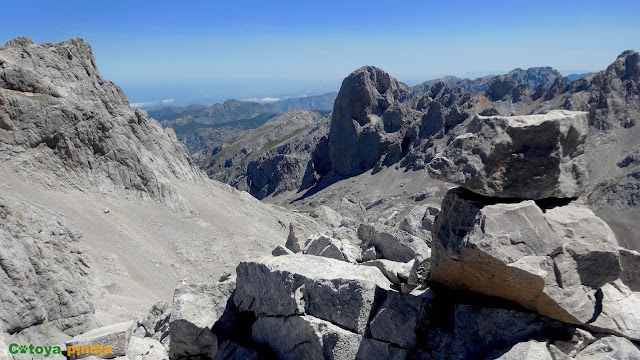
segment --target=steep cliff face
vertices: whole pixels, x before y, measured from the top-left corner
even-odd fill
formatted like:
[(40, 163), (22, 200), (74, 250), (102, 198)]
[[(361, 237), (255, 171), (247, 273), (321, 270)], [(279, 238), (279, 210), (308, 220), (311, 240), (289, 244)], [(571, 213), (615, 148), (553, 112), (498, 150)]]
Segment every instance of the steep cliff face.
[(48, 43), (37, 45), (27, 38), (21, 37), (10, 41), (0, 48), (0, 157), (16, 171), (37, 181), (77, 188), (94, 187), (104, 193), (145, 198), (169, 204), (174, 207), (186, 207), (170, 183), (172, 179), (190, 182), (202, 182), (204, 178), (189, 156), (183, 145), (178, 142), (171, 130), (166, 131), (154, 121), (150, 121), (144, 111), (132, 111), (124, 94), (118, 86), (105, 80), (100, 74), (89, 44), (77, 38), (55, 44)]
[[(402, 134), (409, 122), (411, 110), (402, 104), (411, 95), (408, 87), (380, 69), (370, 66), (366, 66), (355, 71), (345, 78), (334, 104), (330, 130), (328, 138), (329, 156), (334, 173), (339, 176), (351, 176), (360, 174), (370, 169), (381, 160), (390, 164), (398, 160), (401, 155)], [(384, 154), (386, 159), (380, 159)]]

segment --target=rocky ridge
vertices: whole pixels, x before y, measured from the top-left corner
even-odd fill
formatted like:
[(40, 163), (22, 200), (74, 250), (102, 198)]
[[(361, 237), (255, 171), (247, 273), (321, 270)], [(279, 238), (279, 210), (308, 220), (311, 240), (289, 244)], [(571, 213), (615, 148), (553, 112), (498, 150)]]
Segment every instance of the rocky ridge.
[(549, 88), (557, 78), (562, 78), (561, 74), (555, 69), (548, 67), (534, 67), (524, 70), (518, 68), (513, 70), (506, 74), (500, 75), (488, 75), (472, 80), (467, 78), (463, 79), (453, 76), (448, 76), (438, 79), (427, 81), (412, 87), (412, 92), (417, 95), (421, 95), (427, 92), (435, 83), (442, 82), (462, 89), (465, 91), (473, 94), (486, 92), (491, 87), (492, 83), (506, 79), (512, 79), (515, 85), (524, 85), (529, 91), (535, 92), (541, 84), (544, 89)]
[[(274, 190), (261, 190), (269, 185), (260, 183), (264, 176), (256, 173), (262, 171), (270, 173), (301, 173), (300, 169), (289, 171), (282, 170), (276, 171), (266, 164), (277, 163), (291, 163), (291, 166), (305, 166), (307, 161), (303, 160), (295, 161), (298, 153), (304, 153), (295, 148), (295, 144), (290, 144), (289, 140), (310, 129), (318, 127), (322, 117), (316, 112), (300, 110), (293, 110), (268, 121), (260, 127), (243, 133), (218, 144), (213, 148), (207, 148), (193, 155), (197, 164), (209, 174), (210, 178), (230, 184), (240, 190), (247, 191), (259, 199), (261, 193), (274, 193)], [(296, 184), (286, 190), (298, 189), (302, 179), (297, 179)], [(274, 158), (270, 163), (266, 158)], [(258, 162), (261, 166), (255, 166)]]

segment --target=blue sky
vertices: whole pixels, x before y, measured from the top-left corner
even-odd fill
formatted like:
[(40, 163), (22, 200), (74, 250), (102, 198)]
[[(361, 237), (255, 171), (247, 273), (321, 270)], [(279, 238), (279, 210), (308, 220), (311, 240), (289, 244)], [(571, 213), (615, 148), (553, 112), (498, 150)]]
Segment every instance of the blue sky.
[(102, 2), (62, 1), (11, 1), (2, 5), (3, 18), (0, 27), (0, 43), (19, 35), (28, 35), (36, 42), (57, 42), (76, 36), (84, 38), (92, 45), (100, 70), (104, 77), (119, 84), (132, 102), (152, 102), (176, 98), (175, 103), (214, 102), (229, 98), (252, 98), (297, 96), (337, 90), (345, 76), (362, 65), (377, 65), (401, 80), (411, 84), (450, 74), (466, 77), (533, 66), (551, 66), (563, 72), (602, 70), (625, 49), (640, 50), (640, 1), (401, 1), (204, 1), (164, 2), (116, 1)]

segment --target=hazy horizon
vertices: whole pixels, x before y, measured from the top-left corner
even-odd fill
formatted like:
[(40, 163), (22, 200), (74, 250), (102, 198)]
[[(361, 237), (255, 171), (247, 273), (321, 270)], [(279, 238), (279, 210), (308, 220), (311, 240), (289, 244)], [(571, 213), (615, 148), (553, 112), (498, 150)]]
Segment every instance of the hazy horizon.
[(338, 90), (342, 79), (352, 71), (364, 65), (376, 65), (409, 85), (449, 75), (474, 78), (482, 75), (503, 73), (519, 67), (550, 66), (563, 73), (600, 71), (608, 65), (624, 50), (637, 49), (640, 42), (640, 3), (612, 0), (604, 8), (600, 1), (577, 1), (516, 4), (506, 1), (471, 3), (459, 1), (439, 2), (408, 1), (395, 6), (381, 1), (326, 2), (313, 4), (285, 1), (268, 3), (255, 1), (224, 3), (196, 1), (185, 4), (170, 2), (134, 2), (114, 1), (107, 3), (33, 1), (3, 5), (4, 14), (26, 14), (30, 16), (6, 16), (0, 31), (0, 43), (21, 35), (30, 36), (36, 43), (61, 41), (79, 36), (91, 44), (102, 76), (121, 86), (132, 103), (154, 102), (179, 105), (220, 102), (230, 98), (243, 99), (281, 98), (320, 94)]
[[(189, 97), (177, 98), (168, 94), (172, 94), (171, 85), (156, 85), (147, 87), (135, 88), (131, 88), (123, 86), (123, 90), (127, 96), (133, 107), (152, 108), (167, 106), (209, 105), (226, 101), (232, 99), (265, 103), (292, 98), (322, 95), (332, 92), (338, 92), (342, 78), (333, 88), (329, 86), (310, 86), (308, 90), (303, 90), (278, 93), (274, 92), (252, 93), (250, 89), (246, 89), (227, 95), (224, 91), (218, 96), (212, 96), (207, 94), (214, 87), (206, 84), (183, 84), (189, 87), (189, 91), (195, 95), (190, 98)], [(507, 73), (511, 70), (493, 71), (478, 73), (454, 74), (448, 74), (420, 80), (406, 81), (399, 79), (398, 80), (410, 86), (413, 86), (423, 82), (440, 78), (444, 76), (455, 76), (462, 78), (476, 79), (488, 75), (498, 75)], [(579, 74), (604, 70), (604, 68), (596, 70), (557, 70), (564, 76), (575, 74)], [(136, 102), (131, 99), (130, 94), (143, 94), (137, 97), (145, 100)], [(149, 96), (154, 93), (159, 94), (156, 96)], [(229, 89), (222, 87), (223, 91)], [(205, 94), (207, 95), (203, 96), (197, 94)], [(253, 96), (250, 94), (261, 94)]]

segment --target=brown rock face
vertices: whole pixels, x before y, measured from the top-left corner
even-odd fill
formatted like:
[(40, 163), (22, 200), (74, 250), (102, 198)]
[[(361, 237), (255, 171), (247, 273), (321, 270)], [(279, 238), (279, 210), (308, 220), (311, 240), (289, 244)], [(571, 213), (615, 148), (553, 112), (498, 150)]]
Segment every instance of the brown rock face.
[[(504, 299), (541, 314), (567, 323), (580, 324), (591, 322), (598, 314), (599, 301), (596, 294), (599, 287), (618, 278), (621, 271), (615, 237), (607, 225), (584, 207), (569, 205), (548, 210), (544, 214), (534, 201), (498, 203), (489, 198), (481, 197), (463, 189), (458, 188), (449, 191), (442, 202), (442, 210), (434, 222), (433, 235), (432, 280), (449, 287)], [(592, 269), (594, 261), (600, 264), (597, 270)]]

